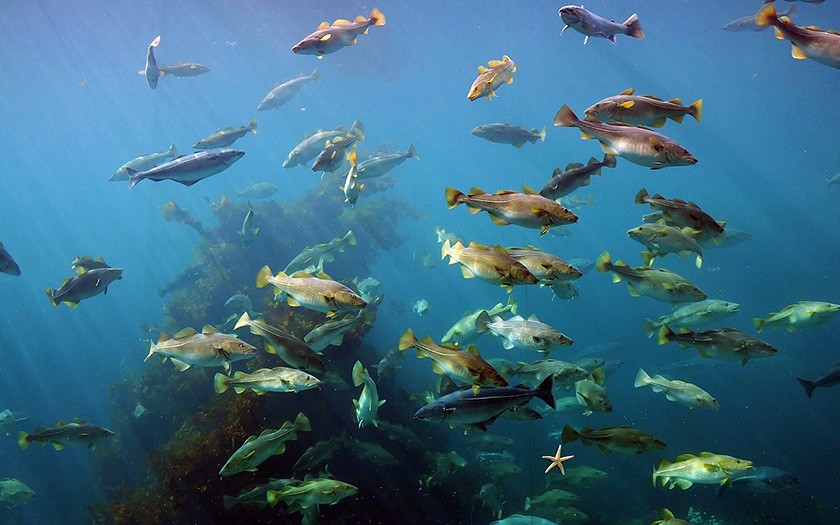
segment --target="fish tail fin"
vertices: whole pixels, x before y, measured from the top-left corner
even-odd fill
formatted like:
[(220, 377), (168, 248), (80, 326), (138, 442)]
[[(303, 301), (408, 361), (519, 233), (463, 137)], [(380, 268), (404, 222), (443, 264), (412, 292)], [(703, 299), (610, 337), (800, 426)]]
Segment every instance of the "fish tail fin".
[(554, 120), (554, 125), (561, 127), (576, 127), (580, 120), (574, 113), (568, 105), (564, 104), (562, 108), (556, 113)]
[(29, 434), (24, 431), (20, 431), (18, 439), (18, 444), (21, 449), (26, 449), (30, 445), (31, 439)]
[(245, 311), (234, 326), (234, 330), (238, 329), (244, 326), (247, 326), (251, 321), (248, 311)]
[(216, 373), (214, 377), (214, 389), (217, 394), (221, 394), (229, 390), (231, 381), (228, 377), (220, 373)]
[(812, 397), (813, 392), (817, 386), (814, 382), (800, 378), (797, 379), (804, 389), (809, 399)]
[(649, 384), (651, 378), (644, 370), (640, 368), (635, 378), (634, 383), (634, 387), (638, 388)]
[(58, 307), (60, 303), (59, 302), (55, 300), (54, 293), (52, 289), (46, 286), (45, 291), (45, 292), (50, 301), (53, 306), (54, 307)]
[(316, 68), (309, 77), (313, 80), (319, 81), (322, 77), (322, 76), (319, 70)]
[(223, 495), (223, 506), (225, 510), (228, 510), (234, 506), (238, 503), (237, 499), (231, 496), (227, 495)]
[(364, 141), (364, 128), (363, 124), (359, 121), (355, 120), (349, 131), (349, 132), (357, 137), (360, 141)]
[(609, 252), (605, 250), (598, 258), (596, 262), (596, 267), (597, 271), (603, 273), (608, 271), (612, 265)]
[(299, 412), (294, 422), (294, 426), (300, 431), (311, 431), (311, 425), (310, 421), (307, 417), (303, 412)]
[(362, 385), (367, 372), (361, 362), (357, 360), (352, 370), (352, 377), (354, 385), (357, 387)]
[(644, 34), (636, 13), (634, 13), (623, 23), (625, 34), (634, 38), (642, 39), (646, 36)]
[(775, 25), (779, 24), (779, 21), (776, 10), (772, 2), (763, 5), (761, 9), (756, 13), (755, 20), (756, 25), (761, 26)]
[(508, 307), (511, 314), (516, 315), (517, 311), (518, 304), (513, 295), (510, 295), (508, 299), (507, 306)]
[(489, 313), (485, 310), (480, 313), (476, 319), (475, 326), (476, 332), (481, 333), (485, 333), (488, 329), (488, 325), (491, 321)]
[(555, 400), (553, 394), (553, 375), (548, 375), (540, 384), (537, 389), (536, 397), (540, 399), (553, 409), (556, 409)]
[(644, 204), (649, 197), (649, 194), (645, 188), (641, 188), (637, 193), (633, 201), (637, 204)]
[(652, 266), (652, 264), (656, 256), (656, 254), (650, 251), (642, 251), (640, 254), (645, 266)]
[(567, 424), (563, 428), (561, 436), (561, 440), (562, 444), (566, 444), (574, 441), (578, 439), (579, 433), (572, 428), (571, 426)]
[(417, 155), (416, 150), (414, 145), (412, 142), (407, 150), (406, 157), (418, 160), (421, 158)]
[(691, 110), (689, 114), (695, 118), (698, 123), (701, 121), (702, 111), (702, 99), (698, 99), (698, 100), (689, 106), (690, 110)]
[(161, 36), (159, 34), (149, 45), (149, 47), (157, 47), (159, 44), (161, 40)]
[(754, 318), (753, 321), (754, 326), (756, 330), (759, 334), (764, 327), (766, 323), (766, 320), (761, 318)]
[(248, 128), (253, 134), (257, 134), (258, 128), (256, 119), (252, 119), (249, 123)]
[(543, 142), (545, 142), (546, 132), (546, 128), (545, 125), (541, 131), (540, 131), (539, 135), (539, 139)]
[(386, 24), (386, 19), (384, 14), (377, 8), (373, 8), (370, 14), (369, 21), (372, 22), (372, 25), (381, 26)]
[(178, 156), (178, 152), (174, 143), (170, 145), (170, 146), (166, 153), (169, 157), (175, 158)]
[(155, 351), (155, 345), (154, 341), (150, 341), (150, 349), (148, 354), (144, 360), (144, 362), (146, 362), (154, 355)]
[(398, 350), (403, 351), (409, 348), (411, 348), (417, 343), (417, 339), (411, 328), (407, 328), (404, 333), (400, 336), (398, 344)]
[(616, 156), (612, 154), (608, 153), (605, 153), (604, 158), (602, 162), (603, 165), (610, 168), (614, 168), (616, 165)]
[(659, 330), (659, 326), (656, 322), (646, 318), (643, 322), (643, 330), (648, 338), (652, 337)]
[(138, 176), (138, 171), (132, 168), (128, 167), (126, 169), (126, 173), (129, 179), (129, 189), (133, 188), (143, 177)]
[(447, 187), (445, 191), (445, 198), (448, 205), (450, 209), (455, 207), (463, 202), (460, 200), (465, 194), (456, 189), (452, 187)]
[(676, 336), (675, 332), (668, 327), (668, 325), (662, 325), (659, 331), (658, 336), (658, 344), (663, 345), (671, 341), (673, 341)]
[(273, 275), (268, 265), (265, 265), (258, 273), (256, 279), (256, 288), (262, 288), (269, 285), (267, 278)]

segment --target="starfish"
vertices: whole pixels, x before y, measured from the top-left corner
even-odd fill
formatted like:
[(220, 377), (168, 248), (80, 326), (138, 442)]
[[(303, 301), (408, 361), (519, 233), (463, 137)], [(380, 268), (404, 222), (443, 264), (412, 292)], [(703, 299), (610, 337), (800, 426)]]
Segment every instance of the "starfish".
[(558, 448), (555, 456), (542, 456), (542, 458), (551, 461), (550, 465), (546, 468), (545, 473), (548, 473), (554, 466), (558, 467), (563, 475), (565, 475), (565, 469), (562, 463), (574, 457), (573, 455), (567, 456), (561, 456), (561, 452), (562, 444), (559, 444)]

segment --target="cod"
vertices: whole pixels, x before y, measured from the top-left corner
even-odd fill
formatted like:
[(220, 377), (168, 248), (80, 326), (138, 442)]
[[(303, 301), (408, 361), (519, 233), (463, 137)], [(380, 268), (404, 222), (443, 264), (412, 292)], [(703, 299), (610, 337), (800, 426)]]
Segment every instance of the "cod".
[(505, 287), (509, 293), (514, 285), (531, 284), (536, 284), (539, 280), (521, 263), (512, 258), (502, 247), (487, 247), (474, 242), (465, 248), (461, 242), (457, 242), (451, 247), (448, 238), (444, 243), (441, 250), (441, 259), (450, 256), (449, 265), (460, 263), (463, 277), (467, 279), (478, 277), (487, 282)]
[(708, 452), (702, 452), (698, 455), (688, 454), (679, 455), (672, 463), (663, 458), (653, 472), (652, 479), (655, 487), (657, 478), (661, 479), (662, 486), (668, 485), (671, 490), (676, 486), (684, 490), (690, 488), (694, 483), (703, 484), (724, 484), (729, 482), (730, 478), (752, 467), (752, 461), (741, 459), (726, 455), (716, 454)]
[(487, 212), (495, 225), (502, 226), (513, 224), (527, 228), (540, 229), (540, 235), (547, 233), (552, 226), (575, 223), (579, 219), (576, 215), (553, 200), (545, 198), (534, 190), (527, 187), (523, 187), (524, 194), (508, 190), (502, 190), (494, 194), (489, 194), (474, 186), (469, 194), (465, 194), (452, 187), (448, 187), (445, 192), (445, 197), (450, 209), (464, 203), (471, 214), (477, 213), (482, 210)]
[(301, 306), (311, 310), (327, 313), (327, 317), (333, 317), (340, 312), (356, 312), (367, 306), (367, 302), (345, 285), (333, 280), (327, 275), (322, 273), (315, 277), (302, 272), (289, 276), (282, 272), (273, 277), (270, 268), (266, 264), (257, 275), (256, 284), (257, 288), (262, 288), (271, 284), (281, 293), (285, 293), (287, 297), (287, 303), (293, 307)]
[(271, 456), (284, 453), (286, 448), (286, 441), (297, 440), (297, 432), (310, 431), (311, 427), (309, 420), (301, 411), (293, 422), (287, 421), (277, 430), (265, 429), (259, 436), (250, 436), (239, 449), (235, 451), (220, 470), (219, 475), (223, 477), (246, 471), (253, 472), (265, 461)]
[(206, 324), (200, 333), (189, 327), (178, 332), (171, 338), (165, 333), (161, 334), (157, 343), (151, 343), (149, 353), (143, 362), (147, 361), (155, 354), (161, 355), (163, 362), (168, 358), (177, 369), (182, 372), (193, 366), (209, 367), (223, 366), (226, 372), (230, 372), (231, 363), (252, 358), (256, 355), (256, 348), (233, 336), (220, 333), (215, 327)]
[(294, 367), (308, 372), (321, 373), (326, 371), (324, 364), (312, 348), (306, 343), (266, 322), (262, 318), (252, 320), (246, 310), (235, 325), (234, 330), (248, 325), (252, 334), (262, 337), (265, 345), (265, 349), (268, 353), (277, 355), (285, 362)]
[(663, 325), (659, 332), (658, 341), (660, 345), (675, 341), (682, 348), (695, 347), (702, 358), (715, 357), (740, 361), (742, 365), (746, 365), (750, 359), (769, 357), (777, 353), (777, 349), (767, 343), (736, 329), (727, 327), (717, 330), (712, 330), (693, 332), (687, 329), (683, 329), (675, 333), (667, 325)]
[(645, 266), (632, 268), (622, 261), (612, 262), (608, 252), (603, 252), (596, 262), (596, 267), (599, 272), (613, 271), (613, 283), (619, 283), (623, 278), (627, 280), (628, 288), (630, 295), (636, 297), (643, 295), (674, 305), (686, 302), (695, 302), (707, 299), (706, 294), (686, 279), (666, 269)]

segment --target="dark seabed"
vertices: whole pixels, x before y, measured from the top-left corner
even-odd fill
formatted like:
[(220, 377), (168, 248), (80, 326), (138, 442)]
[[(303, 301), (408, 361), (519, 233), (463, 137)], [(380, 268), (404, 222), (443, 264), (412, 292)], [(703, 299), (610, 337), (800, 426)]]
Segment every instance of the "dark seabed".
[[(316, 523), (371, 523), (488, 524), (497, 519), (491, 499), (501, 503), (501, 516), (533, 515), (568, 524), (649, 524), (666, 508), (694, 524), (838, 523), (837, 427), (840, 389), (818, 388), (809, 400), (796, 378), (815, 379), (840, 362), (838, 319), (792, 331), (754, 327), (753, 321), (802, 300), (840, 303), (837, 273), (840, 186), (825, 183), (840, 170), (839, 72), (825, 64), (791, 58), (790, 43), (765, 32), (728, 32), (722, 25), (759, 10), (761, 2), (589, 1), (585, 8), (619, 22), (637, 12), (645, 39), (617, 35), (617, 44), (567, 29), (557, 13), (562, 4), (543, 2), (384, 2), (375, 4), (388, 18), (353, 44), (319, 59), (290, 50), (324, 20), (368, 18), (375, 5), (350, 2), (16, 2), (2, 9), (6, 40), (0, 51), (0, 137), (0, 239), (22, 274), (0, 274), (0, 408), (27, 419), (2, 428), (0, 477), (23, 481), (36, 495), (19, 503), (0, 491), (0, 523)], [(559, 400), (576, 391), (556, 387), (557, 412), (536, 398), (528, 404), (545, 415), (539, 422), (499, 418), (486, 434), (510, 438), (511, 444), (482, 452), (469, 443), (483, 432), (412, 417), (438, 390), (440, 376), (412, 348), (385, 360), (407, 328), (436, 341), (466, 312), (507, 302), (512, 294), (522, 317), (537, 316), (575, 341), (550, 351), (553, 360), (603, 359), (612, 411), (584, 416), (581, 404), (561, 412)], [(213, 392), (218, 366), (179, 370), (158, 358), (144, 359), (160, 335), (211, 325), (258, 348), (256, 357), (231, 364), (237, 372), (285, 366), (278, 356), (264, 352), (263, 339), (233, 325), (244, 310), (301, 339), (326, 318), (324, 313), (295, 307), (254, 283), (263, 265), (276, 274), (306, 247), (329, 242), (352, 229), (357, 241), (323, 262), (323, 271), (355, 291), (368, 276), (381, 284), (370, 295), (366, 318), (320, 356), (327, 371), (320, 388), (294, 393)], [(670, 314), (671, 304), (636, 296), (592, 267), (602, 252), (640, 267), (642, 246), (627, 236), (651, 207), (633, 203), (639, 189), (696, 203), (732, 232), (748, 232), (744, 242), (705, 245), (700, 270), (691, 256), (670, 255), (653, 263), (684, 276), (710, 297), (740, 304), (738, 314), (697, 329), (737, 328), (774, 346), (777, 354), (742, 365), (646, 337), (642, 321)], [(581, 140), (577, 129), (552, 126), (556, 112), (566, 103), (581, 119), (587, 106), (628, 89), (689, 104), (702, 97), (702, 117), (654, 128), (692, 152), (697, 165), (651, 170), (620, 157), (571, 196), (592, 201), (573, 209), (580, 220), (541, 236), (538, 229), (493, 224), (485, 212), (470, 214), (465, 205), (447, 209), (444, 191), (541, 189), (556, 168), (604, 156), (597, 140)], [(570, 300), (554, 297), (550, 287), (516, 286), (511, 293), (442, 262), (436, 227), (482, 245), (533, 246), (590, 270), (575, 282), (579, 295)], [(365, 141), (355, 144), (359, 161), (371, 154), (405, 152), (413, 143), (419, 160), (408, 158), (388, 176), (364, 181), (355, 207), (344, 201), (346, 166), (322, 177), (305, 166), (281, 168), (288, 153), (312, 130), (351, 126), (362, 121)], [(175, 145), (181, 155), (218, 128), (246, 126), (255, 117), (259, 127), (232, 145), (246, 154), (228, 169), (190, 187), (170, 181), (107, 181), (125, 161)], [(705, 450), (792, 472), (799, 484), (768, 494), (698, 483), (685, 490), (650, 485), (658, 462)], [(580, 441), (563, 444), (567, 477), (550, 485), (575, 494), (546, 504), (534, 503), (559, 472), (543, 473), (566, 424), (576, 429), (631, 426), (667, 442), (667, 448), (637, 454), (605, 453)], [(43, 293), (76, 273), (69, 266), (76, 256), (100, 257), (124, 273), (101, 294), (54, 308)], [(294, 420), (303, 411), (311, 424), (255, 470), (220, 478), (219, 469), (246, 439)], [(19, 435), (78, 418), (115, 432), (93, 447), (18, 446)], [(633, 382), (639, 369), (696, 384), (716, 397), (718, 410), (691, 410)], [(353, 403), (362, 393), (350, 375), (359, 360), (378, 386), (380, 420), (412, 431), (414, 437), (370, 425), (359, 428)], [(302, 513), (290, 500), (309, 474), (352, 484), (356, 493)], [(509, 55), (515, 62), (514, 82), (496, 87), (496, 99), (466, 100), (478, 66)], [(495, 121), (546, 131), (545, 140), (517, 148), (472, 136), (470, 129)], [(211, 69), (194, 77), (161, 76), (153, 91), (143, 74), (148, 44), (158, 35), (157, 65), (194, 61)], [(317, 69), (321, 75), (276, 110), (255, 110), (273, 86)], [(840, 30), (840, 6), (798, 2), (794, 23)], [(223, 500), (271, 480), (293, 478), (276, 507)], [(501, 338), (486, 334), (475, 341), (484, 359), (529, 363), (542, 358), (535, 350), (504, 349)], [(317, 443), (329, 451), (323, 461), (294, 468), (302, 454)], [(271, 183), (279, 189), (267, 198), (237, 192), (255, 183)], [(250, 205), (256, 236), (239, 235)], [(598, 480), (580, 481), (581, 466), (598, 470)], [(247, 296), (248, 306), (227, 300), (238, 293)]]

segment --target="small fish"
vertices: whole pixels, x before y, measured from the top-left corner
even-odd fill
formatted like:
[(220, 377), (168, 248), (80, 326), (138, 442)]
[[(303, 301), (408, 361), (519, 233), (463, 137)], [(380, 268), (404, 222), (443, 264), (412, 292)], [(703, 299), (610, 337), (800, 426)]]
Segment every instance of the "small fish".
[(759, 10), (755, 18), (756, 25), (761, 26), (774, 25), (776, 38), (783, 40), (787, 39), (792, 43), (791, 56), (796, 59), (805, 59), (809, 58), (819, 63), (840, 69), (840, 34), (835, 31), (825, 31), (814, 26), (806, 27), (798, 26), (788, 19), (778, 17), (775, 7), (772, 3), (767, 3)]
[(485, 97), (489, 100), (496, 96), (495, 90), (503, 84), (511, 84), (513, 81), (513, 74), (516, 70), (516, 65), (508, 55), (504, 55), (502, 60), (492, 60), (488, 62), (488, 66), (478, 66), (478, 75), (473, 83), (467, 96), (468, 100), (472, 101), (478, 98)]
[(301, 370), (284, 367), (276, 367), (271, 369), (261, 368), (251, 373), (235, 372), (232, 379), (218, 372), (214, 377), (214, 390), (220, 394), (225, 392), (232, 387), (236, 394), (240, 394), (246, 390), (250, 390), (260, 395), (270, 392), (290, 392), (295, 393), (316, 388), (320, 385), (321, 381), (315, 377)]
[(368, 461), (378, 466), (395, 465), (400, 464), (399, 460), (379, 444), (354, 439), (349, 441), (349, 451), (354, 454), (356, 458)]
[(818, 387), (831, 387), (840, 384), (840, 363), (825, 372), (819, 377), (813, 381), (800, 378), (797, 379), (804, 389), (809, 399), (811, 398), (814, 390)]
[(144, 362), (149, 360), (155, 353), (161, 356), (164, 362), (168, 357), (174, 366), (182, 372), (193, 366), (209, 367), (223, 366), (226, 371), (230, 371), (230, 363), (252, 358), (256, 355), (256, 348), (233, 336), (223, 334), (210, 325), (205, 325), (200, 333), (191, 328), (186, 328), (178, 332), (171, 338), (165, 333), (161, 334), (157, 343), (151, 343), (150, 350)]
[[(770, 26), (760, 26), (756, 24), (756, 17), (754, 14), (739, 18), (728, 23), (722, 27), (722, 29), (731, 32), (762, 31), (768, 28)], [(796, 4), (792, 4), (787, 11), (778, 12), (777, 16), (780, 18), (784, 16), (790, 18), (796, 16), (797, 12)]]
[(405, 153), (378, 154), (365, 160), (357, 164), (357, 171), (359, 179), (369, 179), (387, 175), (397, 166), (409, 158), (420, 160), (413, 144), (411, 144)]
[(450, 257), (449, 265), (460, 263), (463, 277), (467, 279), (478, 277), (487, 282), (505, 287), (509, 293), (514, 285), (533, 284), (538, 283), (538, 278), (528, 271), (524, 265), (514, 259), (501, 247), (487, 247), (474, 242), (465, 248), (461, 242), (456, 242), (455, 246), (450, 246), (450, 241), (446, 239), (441, 250), (441, 258)]
[(572, 363), (554, 359), (544, 359), (529, 363), (518, 363), (515, 369), (515, 376), (525, 378), (537, 384), (543, 381), (546, 377), (551, 376), (554, 378), (554, 384), (555, 388), (564, 388), (572, 386), (579, 380), (584, 379), (589, 376), (590, 372)]
[(603, 252), (596, 262), (596, 267), (599, 272), (613, 271), (613, 283), (619, 283), (623, 278), (627, 280), (628, 288), (630, 295), (636, 297), (644, 295), (674, 305), (686, 302), (697, 302), (707, 299), (706, 294), (686, 279), (666, 269), (644, 266), (632, 268), (620, 260), (613, 264), (608, 252)]
[(601, 162), (592, 156), (586, 165), (579, 163), (571, 163), (566, 166), (565, 171), (555, 168), (551, 178), (539, 192), (544, 197), (555, 201), (568, 195), (580, 187), (590, 185), (590, 176), (600, 176), (602, 167), (614, 168), (616, 165), (616, 159), (614, 155), (606, 154)]
[(559, 9), (558, 14), (565, 24), (560, 34), (570, 27), (580, 33), (585, 35), (584, 44), (588, 42), (590, 36), (605, 38), (616, 44), (616, 34), (624, 34), (634, 38), (642, 39), (645, 37), (637, 16), (634, 12), (625, 22), (620, 24), (603, 18), (580, 6), (568, 5)]
[(260, 230), (260, 228), (255, 228), (253, 225), (254, 216), (256, 215), (253, 209), (249, 208), (240, 230), (237, 232), (245, 245), (245, 246), (249, 246), (253, 243), (255, 236)]
[(359, 182), (356, 160), (356, 150), (347, 153), (347, 159), (350, 164), (350, 168), (346, 176), (342, 190), (345, 196), (345, 201), (353, 206), (356, 204), (361, 190), (364, 189), (365, 185)]
[(497, 519), (500, 519), (503, 511), (504, 499), (501, 489), (492, 483), (486, 483), (480, 487), (479, 493), (476, 497), (481, 500), (483, 509), (484, 507), (490, 514)]
[(412, 305), (412, 310), (416, 313), (421, 316), (425, 315), (430, 310), (430, 306), (429, 302), (425, 299), (421, 299), (417, 301)]
[(251, 198), (257, 199), (258, 198), (267, 198), (279, 191), (279, 187), (273, 184), (264, 182), (259, 182), (250, 185), (242, 189), (235, 190), (235, 192), (238, 197)]
[(334, 436), (327, 440), (322, 440), (307, 448), (301, 455), (293, 466), (293, 472), (297, 472), (314, 469), (317, 466), (333, 457), (334, 453), (341, 449), (350, 441), (350, 437), (346, 432), (342, 432), (339, 436)]
[(171, 65), (159, 66), (160, 76), (168, 74), (178, 78), (187, 77), (194, 77), (209, 72), (211, 68), (197, 63), (181, 61)]
[(690, 488), (694, 483), (703, 484), (716, 484), (728, 483), (731, 477), (752, 467), (752, 461), (741, 459), (726, 455), (715, 454), (702, 451), (699, 455), (685, 454), (679, 456), (672, 462), (662, 459), (657, 468), (654, 469), (652, 477), (654, 484), (659, 477), (663, 487), (667, 485), (672, 489), (676, 486), (684, 490)]
[(357, 136), (353, 135), (342, 137), (337, 137), (331, 141), (326, 142), (322, 151), (318, 155), (315, 160), (312, 167), (312, 171), (333, 172), (337, 171), (341, 166), (349, 153), (349, 149), (359, 140)]
[(477, 187), (473, 187), (469, 194), (465, 194), (452, 187), (446, 187), (445, 197), (450, 209), (464, 203), (472, 214), (477, 213), (482, 210), (487, 212), (495, 225), (502, 226), (513, 224), (528, 228), (540, 229), (540, 235), (547, 233), (552, 226), (575, 223), (579, 218), (572, 212), (550, 199), (545, 198), (529, 187), (523, 187), (523, 194), (509, 190), (502, 190), (494, 194), (489, 194)]
[(352, 290), (322, 273), (319, 278), (303, 273), (299, 273), (289, 276), (281, 272), (274, 277), (266, 264), (258, 273), (256, 283), (257, 288), (262, 288), (271, 284), (277, 289), (278, 293), (285, 293), (287, 297), (287, 303), (294, 308), (299, 306), (316, 311), (327, 313), (329, 318), (340, 312), (356, 312), (367, 306), (367, 302)]
[(353, 402), (355, 409), (356, 419), (360, 428), (369, 425), (378, 426), (379, 421), (378, 416), (378, 409), (384, 404), (386, 400), (380, 400), (376, 385), (371, 377), (360, 361), (356, 361), (353, 368), (352, 373), (353, 382), (356, 387), (363, 386), (362, 391), (358, 400), (354, 399)]
[(307, 163), (317, 157), (322, 151), (326, 142), (331, 141), (338, 137), (347, 137), (354, 136), (360, 140), (364, 141), (364, 126), (358, 120), (354, 122), (349, 131), (342, 126), (333, 130), (325, 131), (320, 129), (309, 135), (304, 137), (301, 142), (292, 149), (287, 156), (282, 165), (283, 168), (290, 168), (299, 165), (306, 166)]
[(107, 294), (108, 287), (113, 281), (122, 279), (123, 269), (109, 267), (105, 268), (95, 268), (65, 280), (59, 289), (54, 291), (48, 287), (45, 290), (47, 296), (54, 307), (58, 307), (62, 302), (67, 304), (70, 308), (75, 308), (82, 300), (93, 297), (101, 293)]
[(297, 54), (316, 55), (320, 60), (325, 55), (336, 51), (348, 45), (355, 45), (357, 36), (361, 34), (367, 34), (369, 26), (382, 26), (386, 24), (386, 19), (382, 12), (376, 8), (373, 8), (368, 19), (360, 15), (352, 22), (342, 19), (334, 21), (332, 25), (325, 21), (321, 23), (315, 31), (293, 46), (292, 51)]
[(778, 312), (771, 313), (765, 318), (754, 318), (753, 321), (756, 331), (760, 332), (765, 327), (774, 328), (783, 328), (792, 332), (805, 327), (825, 325), (831, 317), (840, 312), (840, 305), (821, 301), (800, 301), (800, 302), (787, 306)]
[(163, 74), (158, 68), (154, 54), (154, 48), (160, 44), (161, 37), (157, 36), (149, 45), (147, 49), (147, 53), (145, 69), (142, 73), (145, 77), (151, 89), (156, 89), (159, 79)]
[(248, 125), (236, 128), (228, 127), (224, 129), (220, 129), (195, 143), (193, 148), (202, 150), (220, 148), (224, 148), (230, 146), (238, 139), (244, 136), (249, 132), (256, 134), (258, 129), (256, 119), (252, 119)]
[(603, 152), (620, 156), (633, 163), (653, 169), (659, 169), (672, 166), (683, 166), (697, 164), (697, 159), (675, 141), (665, 136), (645, 128), (639, 128), (625, 125), (605, 124), (597, 121), (581, 120), (572, 112), (568, 105), (564, 105), (555, 116), (554, 125), (562, 127), (577, 127), (580, 131), (582, 140), (596, 139), (600, 142)]
[(665, 392), (665, 397), (670, 401), (676, 402), (691, 409), (698, 409), (715, 410), (719, 409), (719, 404), (710, 394), (694, 384), (685, 382), (680, 380), (670, 380), (658, 375), (652, 377), (647, 374), (643, 369), (639, 369), (633, 386), (637, 388), (650, 385), (654, 392)]
[(0, 273), (4, 273), (15, 276), (19, 276), (21, 272), (20, 268), (14, 259), (4, 247), (2, 242), (0, 242)]
[(649, 337), (657, 333), (662, 326), (667, 324), (673, 328), (696, 328), (713, 324), (738, 312), (740, 307), (735, 303), (713, 299), (706, 300), (681, 306), (668, 315), (660, 317), (657, 321), (644, 320), (643, 327), (645, 334)]
[(682, 329), (678, 332), (672, 331), (668, 325), (663, 325), (659, 332), (658, 341), (660, 346), (674, 340), (682, 348), (693, 346), (697, 349), (699, 355), (704, 358), (715, 357), (740, 361), (742, 365), (746, 365), (750, 359), (754, 359), (773, 356), (779, 351), (769, 344), (741, 331), (727, 327), (717, 330), (710, 330), (693, 332), (687, 329)]
[(689, 256), (692, 252), (696, 254), (695, 265), (699, 269), (702, 264), (702, 249), (694, 239), (679, 229), (663, 224), (646, 223), (627, 231), (628, 236), (646, 247), (646, 251), (641, 252), (642, 259), (646, 266), (651, 266), (656, 257), (663, 257), (670, 253), (675, 253), (683, 257)]
[(584, 428), (579, 432), (569, 425), (565, 425), (562, 434), (562, 443), (566, 444), (579, 439), (585, 446), (596, 445), (604, 453), (618, 452), (628, 454), (639, 454), (651, 450), (665, 449), (666, 444), (657, 438), (640, 430), (628, 426), (608, 427), (597, 430), (589, 428)]
[(493, 123), (478, 126), (472, 129), (470, 133), (493, 143), (497, 143), (510, 144), (517, 148), (521, 148), (527, 141), (535, 144), (539, 141), (545, 142), (546, 130), (544, 126), (541, 132), (535, 128), (528, 130), (522, 127), (512, 125), (508, 123)]
[(24, 450), (33, 442), (43, 446), (49, 443), (57, 450), (62, 450), (66, 445), (71, 445), (94, 449), (96, 444), (114, 435), (112, 431), (96, 425), (85, 422), (77, 418), (70, 422), (60, 422), (50, 428), (39, 428), (31, 433), (19, 432), (18, 445)]
[(234, 163), (244, 156), (245, 151), (230, 149), (202, 151), (181, 156), (145, 171), (137, 171), (131, 168), (126, 169), (128, 174), (131, 188), (142, 180), (146, 179), (154, 181), (171, 180), (186, 186), (190, 186), (206, 178), (226, 170)]
[(21, 504), (26, 502), (36, 496), (36, 493), (28, 486), (24, 483), (16, 479), (10, 478), (2, 478), (0, 481), (0, 502), (7, 508), (13, 508)]
[(313, 349), (306, 343), (270, 324), (260, 318), (252, 320), (246, 309), (233, 328), (238, 329), (247, 325), (252, 333), (263, 338), (266, 351), (279, 357), (290, 366), (312, 373), (322, 373), (326, 371), (324, 364)]
[(302, 250), (300, 254), (293, 258), (282, 271), (289, 275), (302, 271), (309, 273), (315, 268), (334, 261), (336, 253), (344, 252), (347, 246), (356, 246), (356, 238), (352, 230), (349, 230), (343, 237), (336, 237), (327, 243), (322, 243), (311, 247), (307, 247)]
[(634, 88), (629, 88), (616, 96), (609, 97), (598, 102), (584, 111), (587, 118), (593, 118), (605, 123), (622, 123), (634, 126), (641, 126), (662, 127), (669, 118), (681, 124), (685, 115), (689, 115), (699, 122), (702, 114), (702, 99), (697, 100), (689, 106), (683, 106), (681, 100), (677, 98), (666, 101), (652, 95), (634, 95)]
[(840, 172), (838, 172), (830, 178), (826, 179), (825, 178), (828, 188), (829, 186), (829, 189), (832, 184), (840, 184)]
[(147, 409), (140, 403), (138, 402), (135, 407), (133, 414), (135, 418), (139, 418), (143, 416), (147, 413)]
[(127, 169), (130, 168), (136, 171), (143, 171), (151, 169), (158, 165), (162, 162), (169, 158), (173, 159), (178, 157), (178, 152), (173, 143), (167, 150), (142, 155), (131, 160), (122, 165), (108, 180), (111, 181), (124, 181), (129, 180)]
[(91, 256), (86, 256), (82, 257), (76, 256), (71, 265), (71, 269), (75, 270), (76, 274), (80, 275), (90, 270), (98, 268), (112, 268), (104, 260), (101, 256), (95, 259)]
[(508, 247), (506, 250), (510, 256), (523, 264), (533, 274), (540, 280), (540, 284), (544, 286), (553, 284), (556, 281), (565, 281), (577, 279), (583, 275), (581, 271), (555, 255), (540, 250), (532, 246), (525, 247)]
[(489, 315), (485, 312), (480, 314), (476, 321), (479, 330), (485, 329), (502, 338), (504, 349), (519, 348), (529, 350), (535, 350), (545, 355), (552, 349), (562, 346), (572, 345), (573, 341), (556, 329), (542, 322), (534, 314), (527, 319), (518, 315), (504, 321), (498, 316), (491, 320)]
[(308, 76), (301, 74), (296, 78), (287, 81), (274, 87), (263, 99), (258, 105), (257, 110), (262, 111), (272, 109), (278, 109), (284, 104), (294, 97), (304, 85), (312, 81), (317, 81), (321, 79), (321, 73), (316, 69)]
[(412, 431), (403, 425), (391, 423), (380, 418), (378, 428), (386, 433), (389, 439), (399, 442), (409, 448), (417, 450), (425, 450), (426, 446), (420, 438)]
[(278, 430), (266, 429), (258, 436), (252, 435), (232, 454), (219, 472), (220, 477), (230, 476), (242, 472), (255, 472), (258, 466), (274, 455), (285, 453), (286, 442), (296, 440), (298, 432), (311, 431), (310, 420), (300, 411), (294, 422), (286, 421)]

